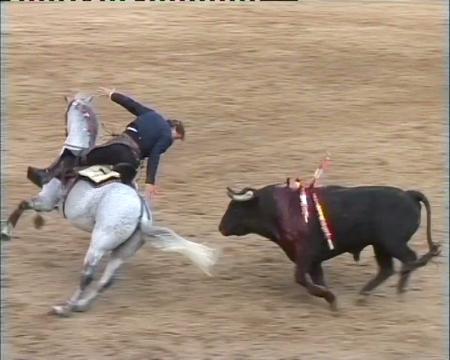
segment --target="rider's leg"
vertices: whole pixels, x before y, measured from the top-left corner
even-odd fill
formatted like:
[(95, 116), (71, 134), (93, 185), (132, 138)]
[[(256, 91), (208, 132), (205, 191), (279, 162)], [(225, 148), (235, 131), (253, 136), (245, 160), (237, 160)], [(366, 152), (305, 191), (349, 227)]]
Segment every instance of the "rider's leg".
[(40, 187), (49, 182), (53, 177), (58, 176), (64, 175), (65, 171), (72, 169), (76, 162), (77, 157), (71, 150), (67, 149), (63, 149), (60, 155), (49, 167), (44, 169), (40, 169), (33, 167), (28, 167), (27, 175), (28, 179), (36, 185)]
[(139, 161), (128, 146), (123, 144), (111, 144), (111, 145), (95, 147), (84, 157), (76, 157), (70, 150), (65, 149), (60, 156), (51, 166), (46, 169), (39, 169), (31, 167), (28, 168), (28, 178), (35, 184), (40, 187), (49, 181), (54, 177), (59, 177), (63, 176), (65, 172), (72, 169), (77, 164), (80, 166), (105, 165), (115, 165), (121, 163), (128, 163), (136, 170), (139, 166)]
[(127, 163), (137, 169), (139, 165), (139, 161), (132, 152), (131, 148), (124, 144), (115, 143), (117, 144), (110, 144), (112, 145), (98, 147), (94, 148), (87, 154), (85, 158), (81, 159), (80, 165), (84, 166), (101, 165), (115, 165), (121, 163)]

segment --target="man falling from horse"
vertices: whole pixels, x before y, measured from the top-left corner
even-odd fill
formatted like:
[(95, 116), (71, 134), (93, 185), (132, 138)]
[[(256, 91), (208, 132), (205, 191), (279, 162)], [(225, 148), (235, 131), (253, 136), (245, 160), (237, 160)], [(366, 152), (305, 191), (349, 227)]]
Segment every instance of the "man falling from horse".
[(148, 158), (146, 174), (146, 197), (150, 198), (157, 193), (156, 182), (156, 177), (161, 155), (165, 153), (175, 140), (184, 140), (185, 132), (182, 121), (171, 119), (167, 119), (156, 111), (137, 102), (129, 97), (117, 92), (113, 89), (100, 88), (100, 94), (108, 97), (114, 102), (120, 105), (137, 117), (128, 125), (122, 134), (105, 144), (97, 146), (84, 155), (80, 156), (73, 151), (64, 150), (53, 164), (43, 170), (32, 167), (28, 168), (28, 178), (35, 184), (41, 187), (55, 177), (61, 177), (68, 171), (73, 170), (74, 166), (113, 165), (124, 163), (129, 164), (136, 172), (139, 167), (141, 159)]

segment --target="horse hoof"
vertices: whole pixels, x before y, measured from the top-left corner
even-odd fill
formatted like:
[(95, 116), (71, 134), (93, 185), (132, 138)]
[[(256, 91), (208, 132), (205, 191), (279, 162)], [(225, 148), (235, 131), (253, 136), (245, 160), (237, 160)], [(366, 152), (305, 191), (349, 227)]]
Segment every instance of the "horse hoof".
[(73, 305), (72, 311), (77, 312), (85, 312), (89, 309), (90, 305), (88, 302), (80, 302), (78, 303)]
[(1, 241), (9, 241), (11, 240), (11, 236), (8, 234), (2, 232), (1, 235)]
[(1, 241), (7, 241), (11, 240), (12, 234), (12, 228), (10, 224), (6, 224), (2, 229), (1, 234)]
[(45, 221), (43, 217), (39, 214), (34, 217), (34, 226), (36, 229), (40, 229), (45, 225)]
[(51, 310), (50, 309), (49, 314), (54, 315), (56, 315), (62, 317), (66, 317), (70, 316), (71, 310), (67, 305), (55, 305), (57, 306), (53, 306)]

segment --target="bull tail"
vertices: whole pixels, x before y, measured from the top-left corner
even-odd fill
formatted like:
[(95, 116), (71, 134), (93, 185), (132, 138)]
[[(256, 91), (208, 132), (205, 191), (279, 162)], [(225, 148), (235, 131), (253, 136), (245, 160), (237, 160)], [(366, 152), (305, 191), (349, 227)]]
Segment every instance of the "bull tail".
[(426, 196), (422, 192), (414, 190), (409, 190), (405, 192), (412, 197), (416, 201), (424, 204), (427, 214), (427, 241), (429, 249), (429, 253), (434, 256), (438, 255), (440, 252), (439, 248), (441, 247), (437, 244), (432, 241), (431, 228), (431, 210), (430, 203)]

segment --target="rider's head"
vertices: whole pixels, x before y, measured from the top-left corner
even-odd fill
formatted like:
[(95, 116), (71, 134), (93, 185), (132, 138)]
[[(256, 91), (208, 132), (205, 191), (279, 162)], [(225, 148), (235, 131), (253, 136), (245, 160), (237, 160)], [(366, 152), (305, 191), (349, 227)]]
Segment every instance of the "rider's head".
[(174, 119), (169, 119), (168, 121), (172, 129), (172, 134), (174, 139), (179, 139), (184, 140), (185, 138), (185, 131), (184, 126), (182, 121)]

